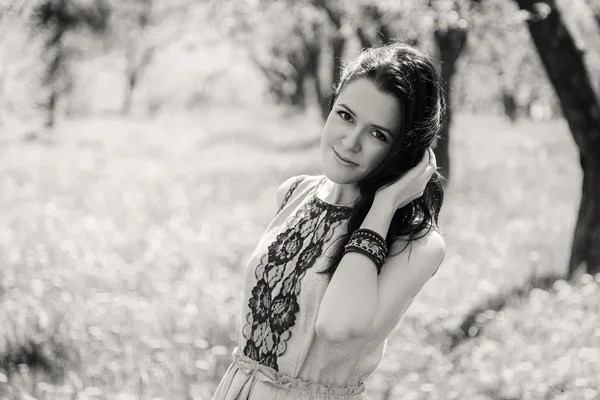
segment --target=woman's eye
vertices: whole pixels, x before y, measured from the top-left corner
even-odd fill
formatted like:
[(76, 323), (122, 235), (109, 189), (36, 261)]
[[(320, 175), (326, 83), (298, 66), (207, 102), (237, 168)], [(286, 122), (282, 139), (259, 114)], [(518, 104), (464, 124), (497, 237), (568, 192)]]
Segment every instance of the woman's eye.
[(381, 132), (377, 130), (374, 130), (373, 133), (375, 137), (379, 140), (386, 142), (388, 141), (387, 137)]
[(351, 121), (352, 119), (351, 115), (348, 113), (344, 111), (339, 111), (338, 114), (343, 119), (347, 121)]

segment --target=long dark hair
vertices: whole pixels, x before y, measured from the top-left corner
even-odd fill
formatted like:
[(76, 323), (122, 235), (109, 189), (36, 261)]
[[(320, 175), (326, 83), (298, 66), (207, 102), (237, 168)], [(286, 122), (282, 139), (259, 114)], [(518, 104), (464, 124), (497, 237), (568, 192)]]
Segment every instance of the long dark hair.
[[(446, 103), (440, 76), (430, 58), (413, 46), (397, 42), (366, 49), (344, 67), (339, 81), (333, 90), (330, 101), (331, 111), (340, 92), (347, 83), (355, 79), (362, 78), (370, 79), (382, 92), (395, 96), (400, 102), (403, 108), (400, 134), (395, 136), (388, 154), (378, 167), (357, 183), (360, 195), (350, 214), (347, 233), (340, 238), (339, 243), (330, 259), (328, 268), (317, 273), (333, 276), (343, 255), (344, 247), (348, 242), (352, 233), (360, 227), (371, 207), (376, 193), (379, 189), (397, 180), (406, 172), (417, 165), (440, 132), (446, 110)], [(437, 230), (438, 218), (444, 198), (443, 188), (441, 182), (442, 176), (436, 172), (426, 186), (423, 196), (395, 211), (386, 236), (388, 248), (399, 238), (405, 239), (405, 244), (400, 252), (404, 251), (412, 241), (422, 238), (432, 229)]]

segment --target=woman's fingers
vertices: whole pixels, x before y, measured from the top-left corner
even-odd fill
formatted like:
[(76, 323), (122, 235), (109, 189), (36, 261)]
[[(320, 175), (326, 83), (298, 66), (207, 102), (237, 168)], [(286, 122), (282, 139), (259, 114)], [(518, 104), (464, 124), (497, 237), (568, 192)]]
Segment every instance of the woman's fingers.
[(417, 166), (410, 171), (409, 170), (407, 175), (413, 176), (410, 179), (420, 177), (426, 178), (426, 182), (428, 182), (433, 174), (436, 172), (437, 168), (436, 158), (434, 153), (431, 147), (428, 147), (425, 152), (423, 157), (417, 165)]
[(427, 149), (423, 157), (415, 169), (416, 170), (420, 173), (424, 173), (427, 169), (428, 165), (430, 164), (431, 156), (429, 150), (430, 149)]
[(429, 162), (430, 157), (429, 156), (428, 152), (426, 151), (424, 155), (417, 165), (415, 169), (421, 171), (425, 170)]
[(429, 147), (428, 150), (430, 154), (430, 159), (429, 164), (437, 168), (437, 162), (436, 158), (435, 153), (431, 147)]
[(425, 177), (427, 182), (428, 182), (433, 175), (437, 170), (437, 165), (436, 161), (435, 154), (431, 148), (432, 147), (429, 147), (426, 152), (429, 156), (429, 161), (423, 173)]

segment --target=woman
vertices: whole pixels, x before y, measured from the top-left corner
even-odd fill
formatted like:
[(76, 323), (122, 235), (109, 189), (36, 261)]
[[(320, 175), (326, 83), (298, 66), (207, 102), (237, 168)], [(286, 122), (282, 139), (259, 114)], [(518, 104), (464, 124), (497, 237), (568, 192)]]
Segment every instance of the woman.
[(445, 103), (439, 77), (431, 60), (415, 48), (395, 42), (385, 46), (365, 50), (345, 67), (332, 96), (330, 113), (323, 129), (321, 140), (321, 157), (324, 176), (293, 176), (281, 184), (276, 194), (279, 210), (257, 246), (246, 269), (244, 301), (241, 316), (239, 344), (233, 351), (233, 360), (215, 392), (213, 400), (251, 399), (256, 400), (321, 399), (364, 399), (364, 380), (375, 370), (382, 358), (387, 338), (425, 283), (435, 274), (444, 257), (445, 245), (436, 225), (443, 198), (443, 192), (433, 153), (429, 147), (439, 132), (445, 108)]

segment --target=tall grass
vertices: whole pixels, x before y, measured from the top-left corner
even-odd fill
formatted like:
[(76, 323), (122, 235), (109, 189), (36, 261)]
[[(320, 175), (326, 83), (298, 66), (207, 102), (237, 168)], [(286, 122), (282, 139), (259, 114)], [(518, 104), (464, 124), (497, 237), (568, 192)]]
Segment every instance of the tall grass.
[[(0, 132), (0, 398), (79, 399), (209, 399), (231, 360), (230, 353), (237, 341), (243, 271), (250, 253), (275, 211), (275, 188), (291, 174), (320, 174), (318, 148), (293, 145), (313, 142), (320, 132), (317, 119), (298, 117), (284, 119), (268, 111), (222, 109), (176, 119), (142, 120), (99, 119), (62, 122), (55, 133), (40, 140), (23, 141), (17, 132)], [(584, 276), (574, 284), (558, 281), (550, 291), (534, 290), (530, 296), (509, 299), (504, 310), (490, 315), (483, 333), (448, 352), (444, 347), (447, 335), (470, 310), (492, 296), (522, 284), (531, 275), (565, 271), (579, 196), (580, 175), (575, 147), (564, 123), (520, 123), (514, 127), (493, 117), (459, 116), (453, 127), (453, 178), (440, 219), (448, 250), (444, 265), (419, 295), (388, 341), (387, 353), (379, 369), (367, 382), (368, 398), (439, 399), (511, 399), (594, 398), (599, 395), (600, 336), (597, 313), (599, 277)]]

